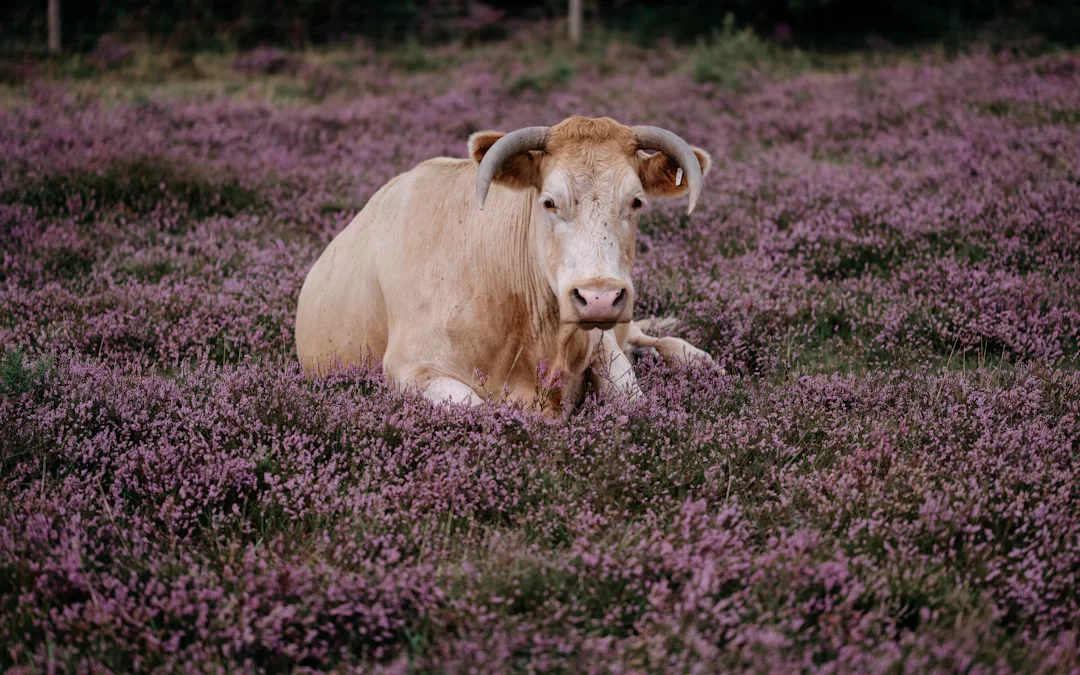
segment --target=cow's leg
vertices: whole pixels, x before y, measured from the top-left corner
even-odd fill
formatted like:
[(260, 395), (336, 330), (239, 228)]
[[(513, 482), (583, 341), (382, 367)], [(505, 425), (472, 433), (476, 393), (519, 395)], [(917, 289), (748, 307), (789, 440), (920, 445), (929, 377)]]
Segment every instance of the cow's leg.
[(447, 374), (430, 363), (411, 358), (409, 353), (401, 349), (402, 342), (391, 342), (386, 351), (382, 366), (386, 376), (401, 389), (418, 390), (427, 398), (434, 402), (450, 402), (476, 405), (484, 402), (473, 389), (462, 381)]
[(653, 337), (644, 332), (643, 325), (656, 324), (656, 319), (651, 321), (631, 322), (625, 343), (632, 349), (655, 349), (666, 362), (673, 363), (684, 361), (704, 360), (710, 362), (714, 361), (710, 354), (677, 337)]
[(423, 394), (429, 399), (436, 402), (466, 403), (470, 405), (477, 405), (483, 403), (482, 399), (474, 392), (472, 388), (458, 380), (450, 377), (438, 377), (428, 380), (423, 387)]
[(614, 331), (603, 331), (595, 348), (594, 359), (590, 367), (591, 373), (591, 384), (596, 391), (624, 394), (633, 400), (641, 396), (641, 391), (636, 379), (631, 362), (621, 348)]

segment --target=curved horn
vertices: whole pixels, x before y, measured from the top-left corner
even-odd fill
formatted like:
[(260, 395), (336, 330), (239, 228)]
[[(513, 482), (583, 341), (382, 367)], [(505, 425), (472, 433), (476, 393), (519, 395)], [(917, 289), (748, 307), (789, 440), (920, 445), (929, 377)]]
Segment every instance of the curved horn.
[(702, 175), (699, 161), (690, 146), (678, 135), (668, 130), (652, 126), (636, 126), (631, 129), (638, 144), (639, 149), (660, 151), (675, 161), (684, 172), (689, 190), (689, 201), (688, 214), (693, 212), (700, 193), (702, 181)]
[(477, 173), (476, 192), (478, 206), (482, 211), (491, 181), (504, 162), (514, 155), (531, 150), (543, 150), (546, 145), (549, 133), (549, 127), (538, 126), (523, 128), (506, 134), (492, 145), (481, 160)]

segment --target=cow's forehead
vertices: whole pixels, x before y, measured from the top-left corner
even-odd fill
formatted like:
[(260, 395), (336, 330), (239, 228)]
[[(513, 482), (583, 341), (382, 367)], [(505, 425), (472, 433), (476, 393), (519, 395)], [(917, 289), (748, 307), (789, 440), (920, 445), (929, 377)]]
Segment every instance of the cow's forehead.
[(548, 141), (545, 148), (545, 184), (552, 180), (561, 187), (579, 195), (594, 192), (598, 195), (610, 193), (632, 176), (636, 175), (636, 145), (631, 128), (607, 118), (572, 117), (551, 128)]
[(632, 130), (628, 127), (608, 118), (571, 117), (551, 128), (545, 151), (556, 158), (590, 160), (605, 155), (616, 155), (631, 156), (636, 148)]
[(602, 147), (583, 155), (548, 155), (545, 160), (544, 177), (544, 186), (558, 186), (575, 194), (583, 194), (590, 191), (599, 194), (610, 193), (637, 176), (637, 169), (634, 156)]
[(601, 166), (594, 165), (588, 166), (583, 165), (567, 167), (558, 173), (562, 176), (560, 183), (570, 189), (571, 193), (579, 197), (591, 195), (595, 198), (614, 198), (625, 189), (634, 189), (634, 185), (628, 184), (636, 175), (626, 158), (621, 158), (623, 160)]
[(607, 118), (594, 119), (581, 117), (573, 117), (551, 128), (549, 139), (545, 151), (545, 178), (561, 175), (568, 187), (575, 191), (599, 188), (618, 182), (631, 166), (636, 147), (631, 130), (627, 127)]

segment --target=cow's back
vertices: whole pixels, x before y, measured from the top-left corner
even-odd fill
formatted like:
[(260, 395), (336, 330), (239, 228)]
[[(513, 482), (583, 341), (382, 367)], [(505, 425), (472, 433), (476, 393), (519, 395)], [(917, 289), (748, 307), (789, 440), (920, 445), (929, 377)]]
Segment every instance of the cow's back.
[(409, 174), (401, 174), (380, 188), (344, 230), (336, 236), (309, 271), (298, 298), (295, 339), (298, 357), (306, 371), (323, 372), (336, 366), (356, 364), (369, 357), (382, 361), (388, 339), (385, 301), (378, 282), (376, 261), (381, 257), (394, 256), (393, 241), (387, 241), (383, 232), (394, 228), (401, 216), (398, 207), (403, 197), (399, 185)]
[[(507, 219), (507, 204), (532, 201), (525, 191), (497, 190), (483, 212), (475, 206), (475, 164), (470, 160), (439, 158), (426, 161), (391, 180), (377, 192), (353, 221), (333, 240), (309, 272), (298, 301), (296, 333), (297, 353), (304, 368), (316, 371), (356, 363), (368, 356), (387, 364), (388, 374), (397, 379), (408, 374), (392, 372), (395, 362), (416, 361), (416, 354), (451, 355), (454, 345), (448, 344), (445, 329), (454, 315), (464, 310), (463, 301), (487, 295), (479, 256), (506, 247), (490, 240), (492, 229), (501, 234)], [(503, 262), (511, 251), (502, 252)], [(492, 220), (501, 224), (493, 229)]]

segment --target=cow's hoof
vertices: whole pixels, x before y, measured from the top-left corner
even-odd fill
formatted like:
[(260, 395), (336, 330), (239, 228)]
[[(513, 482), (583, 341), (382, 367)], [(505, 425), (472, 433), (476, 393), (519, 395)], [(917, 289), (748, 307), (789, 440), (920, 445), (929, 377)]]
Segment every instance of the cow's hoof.
[(634, 347), (632, 350), (632, 360), (635, 364), (648, 356), (655, 358), (660, 358), (660, 355), (657, 349), (653, 347)]
[(718, 369), (722, 374), (726, 374), (726, 371), (716, 363), (712, 356), (707, 352), (688, 344), (682, 347), (681, 353), (674, 355), (673, 362), (678, 363), (685, 363), (689, 366), (694, 367), (702, 367)]
[(687, 344), (675, 356), (675, 361), (684, 361), (693, 363), (708, 362), (712, 362), (713, 358), (709, 353)]

